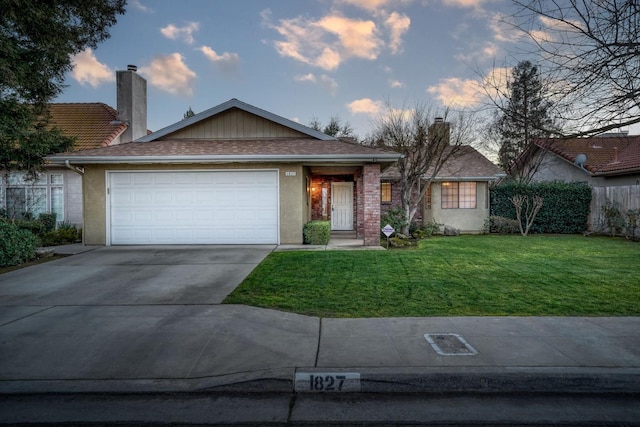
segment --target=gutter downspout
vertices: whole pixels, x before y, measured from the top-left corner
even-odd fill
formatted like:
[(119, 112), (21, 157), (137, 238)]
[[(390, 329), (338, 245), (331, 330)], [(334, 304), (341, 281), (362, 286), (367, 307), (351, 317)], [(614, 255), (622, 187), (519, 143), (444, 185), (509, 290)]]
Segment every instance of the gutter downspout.
[(78, 167), (74, 165), (71, 164), (69, 160), (65, 160), (65, 166), (69, 169), (81, 175), (84, 175), (85, 172), (84, 168)]

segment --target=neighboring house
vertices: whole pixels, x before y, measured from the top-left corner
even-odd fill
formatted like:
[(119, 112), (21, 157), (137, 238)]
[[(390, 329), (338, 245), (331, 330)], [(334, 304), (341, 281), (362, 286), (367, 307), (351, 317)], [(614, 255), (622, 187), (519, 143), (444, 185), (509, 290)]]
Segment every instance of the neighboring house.
[[(481, 233), (485, 221), (489, 216), (489, 185), (505, 175), (499, 168), (471, 146), (462, 146), (457, 153), (446, 162), (432, 181), (413, 220), (418, 226), (431, 221), (456, 228), (462, 233)], [(391, 167), (382, 176), (381, 190), (382, 196), (381, 201), (383, 213), (392, 207), (400, 207), (399, 175), (396, 168)]]
[[(77, 169), (63, 164), (47, 164), (44, 171), (36, 182), (24, 180), (24, 173), (17, 171), (6, 174), (0, 180), (0, 207), (4, 208), (10, 217), (23, 217), (27, 212), (36, 218), (40, 213), (51, 212), (56, 213), (57, 222), (67, 222), (79, 227), (83, 227), (82, 176)], [(101, 103), (54, 103), (49, 105), (50, 119), (49, 126), (59, 128), (64, 135), (75, 138), (73, 151), (87, 150), (119, 144), (133, 140), (133, 128), (128, 125), (133, 110), (131, 97), (124, 91), (118, 91), (118, 106), (120, 113), (108, 105)], [(146, 110), (144, 110), (145, 121), (138, 120), (142, 129), (136, 130), (140, 136), (146, 134)], [(127, 86), (126, 73), (118, 73), (118, 86)]]
[(588, 138), (553, 138), (538, 140), (517, 160), (512, 169), (521, 170), (529, 167), (532, 171), (532, 181), (547, 181), (586, 182), (593, 187), (624, 186), (640, 184), (640, 136), (629, 136), (623, 132)]
[[(88, 245), (159, 244), (298, 244), (303, 242), (303, 225), (314, 217), (314, 205), (319, 194), (325, 196), (326, 217), (331, 220), (333, 230), (353, 230), (365, 245), (379, 245), (380, 225), (380, 171), (400, 158), (399, 154), (339, 140), (295, 122), (233, 99), (129, 143), (50, 156), (47, 160), (56, 165), (68, 165), (83, 169), (84, 217), (84, 243)], [(135, 94), (133, 105), (146, 104), (146, 81), (132, 70), (125, 72), (130, 83), (129, 92)]]
[[(51, 212), (56, 213), (57, 221), (71, 223), (82, 228), (82, 180), (79, 174), (63, 165), (59, 166), (48, 165), (37, 181), (24, 181), (24, 172), (16, 171), (3, 176), (0, 186), (1, 203), (10, 217), (22, 217), (26, 211), (36, 218), (40, 213)], [(75, 137), (74, 150), (90, 149), (117, 143), (127, 126), (122, 123), (113, 123), (117, 116), (117, 112), (107, 105), (100, 103), (76, 103), (72, 104), (51, 104), (49, 108), (50, 114), (50, 126), (59, 128), (65, 136)]]

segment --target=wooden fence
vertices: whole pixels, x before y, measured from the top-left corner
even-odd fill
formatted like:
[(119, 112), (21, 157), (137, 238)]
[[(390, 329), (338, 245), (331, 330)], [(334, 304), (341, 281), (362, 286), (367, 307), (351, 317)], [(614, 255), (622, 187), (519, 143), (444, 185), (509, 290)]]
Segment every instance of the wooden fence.
[(595, 232), (609, 232), (606, 223), (603, 208), (608, 202), (612, 203), (624, 216), (628, 210), (633, 210), (640, 209), (640, 185), (635, 185), (631, 186), (592, 187), (592, 199), (590, 208), (589, 229)]

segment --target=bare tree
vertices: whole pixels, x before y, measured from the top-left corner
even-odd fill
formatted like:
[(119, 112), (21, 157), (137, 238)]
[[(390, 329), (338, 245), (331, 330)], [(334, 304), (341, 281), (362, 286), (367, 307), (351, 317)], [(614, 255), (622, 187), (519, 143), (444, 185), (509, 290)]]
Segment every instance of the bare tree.
[(447, 161), (458, 155), (461, 146), (469, 142), (472, 131), (472, 116), (468, 113), (453, 114), (447, 109), (441, 114), (434, 114), (434, 110), (423, 104), (418, 104), (415, 108), (408, 110), (404, 109), (398, 110), (388, 106), (387, 112), (381, 116), (368, 142), (379, 147), (393, 150), (404, 155), (396, 164), (399, 177), (401, 202), (407, 221), (401, 232), (408, 235), (409, 225), (419, 208), (427, 190)]
[[(532, 200), (527, 196), (518, 194), (512, 197), (511, 201), (516, 210), (516, 215), (520, 231), (522, 236), (527, 236), (531, 226), (535, 219), (537, 214), (543, 205), (543, 198), (537, 195), (533, 196)], [(525, 224), (523, 228), (523, 218), (525, 220)]]
[(541, 65), (547, 79), (553, 83), (551, 96), (565, 124), (565, 133), (569, 136), (588, 136), (631, 125), (640, 122), (640, 1), (630, 0), (512, 0), (518, 10), (505, 20), (527, 35), (535, 48), (525, 53), (530, 57), (534, 55), (538, 57), (537, 63)]

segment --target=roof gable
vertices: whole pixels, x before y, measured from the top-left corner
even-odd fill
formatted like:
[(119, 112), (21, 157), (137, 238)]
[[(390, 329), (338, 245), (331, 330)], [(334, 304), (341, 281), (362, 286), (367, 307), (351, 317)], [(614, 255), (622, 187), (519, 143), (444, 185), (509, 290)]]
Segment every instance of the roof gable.
[(117, 111), (108, 105), (101, 103), (54, 103), (49, 105), (50, 118), (49, 126), (60, 129), (65, 136), (75, 137), (74, 151), (98, 148), (108, 146), (127, 128), (127, 124), (117, 121)]
[(166, 139), (242, 139), (265, 138), (292, 138), (309, 137), (321, 140), (335, 140), (335, 138), (301, 124), (266, 111), (240, 101), (234, 98), (224, 103), (138, 139), (137, 142), (148, 142)]

